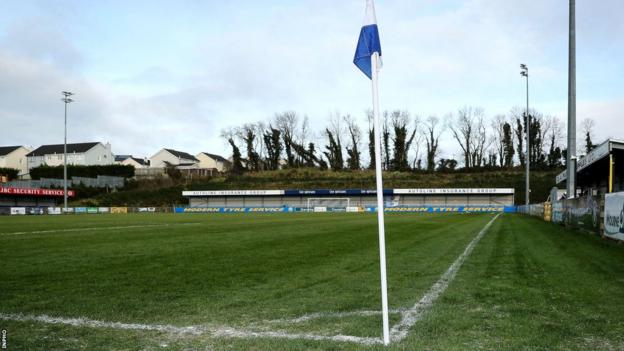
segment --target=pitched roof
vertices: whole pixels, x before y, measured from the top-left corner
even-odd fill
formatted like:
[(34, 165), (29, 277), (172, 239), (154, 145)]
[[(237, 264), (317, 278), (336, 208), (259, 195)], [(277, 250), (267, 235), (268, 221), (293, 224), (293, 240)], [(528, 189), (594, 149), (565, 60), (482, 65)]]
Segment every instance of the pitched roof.
[(0, 156), (4, 156), (9, 154), (21, 147), (22, 146), (7, 146), (5, 147), (0, 147)]
[(219, 155), (209, 153), (205, 152), (200, 152), (202, 153), (214, 159), (214, 160), (229, 164), (231, 162), (229, 161), (223, 157)]
[[(43, 145), (31, 152), (26, 155), (28, 156), (41, 156), (51, 154), (64, 154), (64, 144), (56, 144), (54, 145)], [(98, 142), (91, 142), (87, 143), (83, 143), (67, 144), (67, 153), (82, 153), (86, 152), (100, 143)]]
[(166, 151), (179, 158), (181, 158), (189, 160), (193, 160), (199, 162), (195, 157), (187, 153), (171, 149), (167, 149), (165, 148)]
[(140, 164), (145, 166), (150, 164), (150, 161), (148, 160), (134, 157), (130, 157), (131, 159)]
[(114, 158), (115, 162), (122, 162), (127, 159), (132, 157), (132, 155), (115, 155)]

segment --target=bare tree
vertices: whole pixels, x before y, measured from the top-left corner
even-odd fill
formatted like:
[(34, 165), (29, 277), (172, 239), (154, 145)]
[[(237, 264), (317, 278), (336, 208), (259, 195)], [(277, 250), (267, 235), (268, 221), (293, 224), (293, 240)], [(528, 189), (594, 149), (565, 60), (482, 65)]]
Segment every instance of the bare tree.
[(342, 136), (344, 133), (344, 129), (345, 127), (343, 123), (344, 123), (345, 118), (337, 111), (334, 112), (329, 114), (328, 121), (328, 128), (332, 133), (335, 136)]
[(220, 132), (220, 137), (224, 140), (226, 144), (229, 144), (229, 139), (233, 139), (234, 138), (239, 134), (236, 127), (225, 127), (227, 128), (223, 128)]
[(390, 115), (393, 132), (393, 157), (390, 164), (392, 170), (402, 171), (406, 171), (409, 169), (408, 154), (416, 134), (416, 130), (413, 130), (411, 135), (408, 130), (408, 126), (410, 123), (410, 114), (406, 111), (395, 110)]
[(485, 152), (489, 145), (487, 143), (487, 131), (484, 124), (484, 110), (480, 107), (465, 106), (457, 111), (457, 118), (451, 117), (447, 120), (453, 136), (460, 146), (464, 159), (464, 166), (468, 168), (481, 166), (484, 162)]
[[(265, 160), (267, 156), (266, 151), (264, 140), (264, 136), (268, 130), (267, 125), (263, 121), (259, 121), (254, 124), (255, 133), (258, 137), (257, 141), (256, 150), (261, 160)], [(265, 169), (266, 165), (264, 161), (261, 164), (261, 169)]]
[(436, 163), (435, 160), (439, 153), (439, 139), (442, 132), (442, 128), (439, 128), (439, 119), (435, 116), (429, 116), (426, 120), (424, 125), (425, 129), (424, 131), (425, 135), (427, 151), (427, 165), (426, 169), (429, 171), (434, 171)]
[(457, 118), (455, 118), (451, 115), (447, 116), (447, 121), (454, 139), (458, 142), (462, 151), (464, 158), (464, 167), (468, 168), (472, 167), (472, 150), (471, 150), (473, 134), (475, 108), (466, 106), (458, 110)]
[(472, 149), (471, 162), (473, 167), (480, 167), (486, 163), (486, 151), (490, 145), (484, 118), (483, 111), (479, 112), (481, 113), (475, 115), (474, 126), (474, 134), (471, 140), (471, 151)]
[(304, 117), (302, 118), (300, 127), (297, 134), (298, 142), (301, 144), (305, 144), (309, 141), (311, 130), (310, 131), (309, 119), (308, 115), (304, 115)]
[(282, 136), (284, 144), (284, 151), (286, 152), (287, 162), (288, 167), (295, 167), (295, 155), (293, 151), (292, 144), (294, 140), (299, 119), (299, 117), (295, 111), (286, 111), (275, 115), (274, 119), (274, 123), (276, 127), (280, 132)]
[(368, 124), (368, 144), (369, 158), (370, 162), (368, 168), (369, 169), (375, 169), (375, 155), (374, 132), (374, 127), (375, 129), (373, 111), (368, 109), (366, 112)]
[(422, 123), (419, 115), (415, 115), (413, 121), (413, 125), (415, 137), (411, 145), (413, 146), (414, 153), (413, 156), (412, 168), (414, 169), (418, 168), (418, 160), (420, 160), (420, 150), (422, 142), (424, 137), (422, 131)]
[(565, 142), (566, 129), (565, 125), (561, 119), (555, 116), (551, 116), (550, 119), (551, 119), (549, 123), (550, 125), (549, 132), (550, 130), (550, 135), (555, 137), (556, 145), (560, 145)]
[(505, 124), (507, 123), (505, 115), (499, 114), (492, 119), (491, 123), (491, 127), (493, 132), (492, 137), (492, 141), (494, 150), (494, 154), (498, 155), (497, 158), (501, 167), (505, 166), (504, 162), (505, 162), (506, 147), (505, 142)]
[(583, 138), (577, 138), (577, 140), (584, 140), (584, 145), (583, 152), (588, 153), (595, 148), (596, 145), (593, 143), (594, 137), (594, 133), (595, 121), (590, 118), (586, 118), (581, 121), (583, 136)]
[(389, 143), (390, 137), (389, 122), (388, 124), (389, 118), (389, 112), (384, 110), (383, 117), (383, 124), (381, 132), (381, 141), (382, 147), (381, 154), (383, 162), (382, 165), (384, 170), (388, 170), (390, 166), (390, 148)]
[(351, 139), (351, 148), (347, 147), (347, 153), (348, 157), (347, 162), (348, 168), (352, 170), (357, 170), (361, 167), (359, 146), (361, 139), (361, 132), (360, 128), (353, 117), (348, 114), (342, 117), (345, 123)]
[(327, 151), (323, 152), (328, 161), (330, 167), (334, 170), (340, 170), (344, 168), (343, 156), (342, 139), (341, 137), (343, 133), (343, 119), (339, 112), (330, 113), (328, 120), (329, 125), (325, 130), (328, 142), (326, 146)]

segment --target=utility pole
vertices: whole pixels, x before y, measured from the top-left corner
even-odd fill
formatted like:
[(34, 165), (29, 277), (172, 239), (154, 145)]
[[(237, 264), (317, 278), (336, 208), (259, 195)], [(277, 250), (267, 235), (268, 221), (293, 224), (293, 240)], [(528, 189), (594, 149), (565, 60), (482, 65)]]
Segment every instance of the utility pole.
[(63, 180), (64, 190), (64, 213), (68, 213), (68, 208), (67, 201), (68, 203), (67, 176), (67, 105), (75, 100), (69, 97), (75, 94), (71, 93), (73, 92), (63, 91), (61, 94), (65, 96), (61, 99), (64, 103), (65, 110), (64, 117), (64, 176)]
[(568, 85), (568, 112), (567, 165), (566, 173), (567, 179), (567, 198), (574, 198), (576, 189), (576, 127), (576, 44), (575, 21), (575, 0), (570, 0), (569, 5), (569, 62)]
[(526, 152), (525, 163), (526, 167), (525, 172), (525, 204), (527, 207), (530, 203), (530, 125), (529, 102), (529, 73), (528, 68), (525, 63), (520, 65), (521, 71), (521, 75), (526, 78), (526, 110), (525, 114), (526, 120)]

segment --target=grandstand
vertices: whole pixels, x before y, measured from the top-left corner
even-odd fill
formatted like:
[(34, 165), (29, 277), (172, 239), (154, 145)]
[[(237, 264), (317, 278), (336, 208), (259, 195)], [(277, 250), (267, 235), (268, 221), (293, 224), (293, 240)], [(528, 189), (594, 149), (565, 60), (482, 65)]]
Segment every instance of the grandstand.
[[(376, 206), (376, 190), (355, 189), (339, 190), (317, 189), (319, 190), (219, 190), (197, 191), (185, 191), (181, 194), (188, 199), (191, 208), (234, 207), (283, 207), (307, 209), (318, 206), (327, 207), (357, 207), (364, 208)], [(385, 207), (450, 206), (454, 207), (467, 206), (494, 206), (498, 207), (513, 206), (514, 202), (514, 188), (457, 188), (453, 189), (388, 189), (384, 190)]]

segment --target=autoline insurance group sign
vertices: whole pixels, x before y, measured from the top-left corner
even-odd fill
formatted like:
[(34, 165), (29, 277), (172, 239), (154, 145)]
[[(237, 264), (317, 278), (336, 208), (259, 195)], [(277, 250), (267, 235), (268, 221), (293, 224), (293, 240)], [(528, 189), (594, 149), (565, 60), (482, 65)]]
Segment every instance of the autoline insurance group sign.
[(624, 191), (619, 193), (606, 194), (605, 201), (605, 215), (604, 219), (605, 231), (605, 235), (612, 238), (620, 240), (624, 240)]

